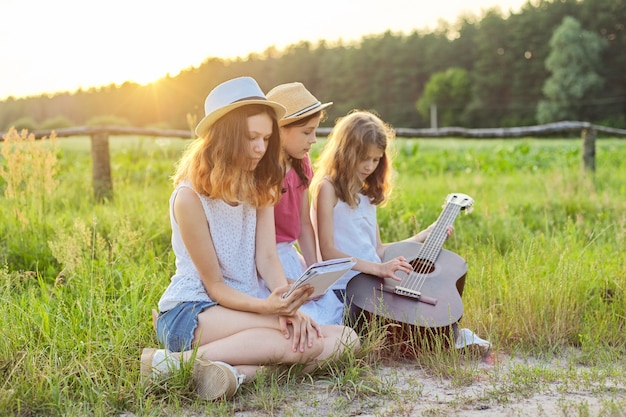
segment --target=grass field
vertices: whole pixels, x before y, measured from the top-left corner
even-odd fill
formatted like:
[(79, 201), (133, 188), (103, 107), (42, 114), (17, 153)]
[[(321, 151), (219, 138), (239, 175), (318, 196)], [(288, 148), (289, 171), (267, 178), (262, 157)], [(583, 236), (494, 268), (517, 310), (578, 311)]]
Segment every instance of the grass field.
[[(129, 137), (110, 138), (114, 199), (98, 205), (92, 198), (91, 163), (88, 137), (33, 142), (18, 134), (14, 141), (3, 141), (0, 163), (0, 283), (3, 287), (0, 306), (0, 414), (22, 416), (47, 415), (186, 415), (188, 409), (201, 410), (208, 415), (229, 415), (244, 411), (256, 415), (307, 415), (290, 408), (286, 396), (308, 378), (294, 369), (268, 370), (231, 402), (198, 404), (184, 372), (163, 385), (147, 390), (139, 384), (139, 356), (142, 348), (156, 346), (150, 315), (174, 270), (167, 210), (173, 167), (187, 141)], [(616, 139), (597, 140), (596, 173), (582, 171), (580, 139), (463, 140), (459, 139), (397, 139), (394, 155), (397, 177), (391, 201), (378, 211), (383, 241), (401, 240), (436, 220), (447, 193), (462, 192), (474, 198), (473, 213), (456, 218), (455, 233), (444, 247), (464, 257), (469, 267), (465, 288), (463, 324), (491, 341), (497, 350), (508, 354), (551, 359), (568, 352), (572, 361), (590, 368), (588, 385), (614, 378), (623, 381), (626, 364), (626, 168), (626, 142)], [(393, 359), (393, 351), (380, 349), (381, 330), (364, 336), (365, 351), (358, 357), (345, 357), (314, 376), (351, 403), (357, 401), (365, 411), (374, 397), (393, 395), (394, 386), (376, 376), (375, 371), (383, 361)], [(457, 351), (436, 349), (411, 359), (431, 374), (470, 386), (474, 380)], [(623, 388), (615, 395), (623, 401), (603, 415), (619, 415), (626, 405)], [(344, 415), (346, 404), (338, 402), (328, 415)], [(518, 395), (541, 386), (530, 384), (512, 388)], [(323, 144), (323, 140), (311, 151), (314, 160)], [(572, 378), (566, 371), (550, 378)], [(506, 401), (496, 395), (490, 401)]]

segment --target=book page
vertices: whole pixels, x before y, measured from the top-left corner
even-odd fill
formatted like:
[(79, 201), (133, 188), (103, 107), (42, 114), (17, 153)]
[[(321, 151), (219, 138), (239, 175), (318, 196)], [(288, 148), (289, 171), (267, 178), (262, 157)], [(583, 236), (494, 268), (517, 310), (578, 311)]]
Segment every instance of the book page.
[(356, 259), (351, 258), (341, 258), (329, 260), (313, 264), (296, 280), (288, 292), (282, 297), (288, 297), (294, 290), (307, 283), (313, 286), (315, 290), (310, 298), (315, 298), (324, 294), (328, 289), (332, 285), (354, 266)]

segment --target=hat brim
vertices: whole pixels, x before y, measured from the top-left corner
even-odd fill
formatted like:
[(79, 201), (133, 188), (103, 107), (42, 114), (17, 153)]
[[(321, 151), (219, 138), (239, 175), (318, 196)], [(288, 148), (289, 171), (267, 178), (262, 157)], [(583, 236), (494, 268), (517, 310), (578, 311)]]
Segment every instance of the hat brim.
[(310, 110), (295, 117), (291, 117), (279, 119), (278, 123), (280, 127), (290, 124), (307, 117), (313, 114), (321, 111), (331, 106), (334, 102), (328, 102), (320, 105), (311, 109)]
[(265, 100), (243, 100), (223, 107), (211, 113), (203, 118), (198, 124), (195, 129), (195, 132), (198, 137), (204, 136), (207, 132), (210, 126), (223, 116), (232, 111), (243, 106), (257, 104), (267, 106), (271, 108), (275, 111), (277, 119), (280, 120), (286, 112), (285, 107), (276, 102)]

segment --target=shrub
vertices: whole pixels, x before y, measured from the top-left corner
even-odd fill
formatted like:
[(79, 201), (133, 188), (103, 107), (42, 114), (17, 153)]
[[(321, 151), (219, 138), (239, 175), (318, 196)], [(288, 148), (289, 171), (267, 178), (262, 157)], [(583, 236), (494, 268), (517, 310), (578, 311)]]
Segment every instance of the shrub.
[(129, 126), (130, 124), (128, 120), (122, 117), (114, 115), (102, 115), (89, 118), (86, 123), (89, 126), (99, 126), (110, 125), (125, 126)]
[(55, 117), (45, 119), (40, 125), (39, 129), (45, 130), (49, 130), (72, 127), (76, 124), (65, 116), (60, 115)]
[(7, 132), (12, 127), (19, 131), (25, 129), (29, 131), (37, 130), (37, 122), (31, 117), (22, 117), (9, 124), (6, 128)]

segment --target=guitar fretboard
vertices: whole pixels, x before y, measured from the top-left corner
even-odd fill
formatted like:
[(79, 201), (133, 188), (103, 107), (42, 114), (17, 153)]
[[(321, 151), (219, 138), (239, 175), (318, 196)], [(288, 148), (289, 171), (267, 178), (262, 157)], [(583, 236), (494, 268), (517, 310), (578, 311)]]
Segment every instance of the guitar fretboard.
[(461, 207), (456, 204), (448, 203), (442, 211), (433, 229), (418, 252), (417, 259), (428, 261), (434, 263), (439, 255), (444, 244), (447, 238), (447, 228), (453, 224), (457, 216), (461, 211)]

